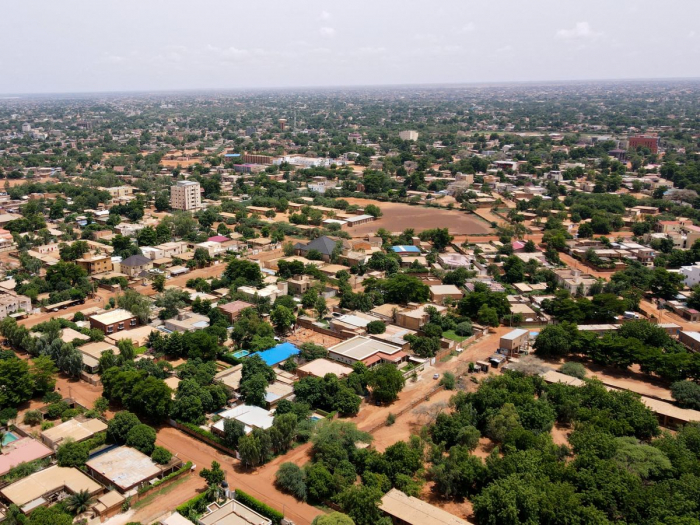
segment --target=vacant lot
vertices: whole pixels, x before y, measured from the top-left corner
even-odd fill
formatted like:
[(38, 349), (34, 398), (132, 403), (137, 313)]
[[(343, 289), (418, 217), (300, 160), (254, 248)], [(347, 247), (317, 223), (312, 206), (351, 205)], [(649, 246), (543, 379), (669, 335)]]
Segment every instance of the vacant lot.
[(369, 199), (357, 198), (345, 198), (349, 203), (363, 206), (369, 204), (377, 204), (384, 215), (378, 220), (356, 226), (346, 230), (354, 237), (362, 237), (375, 232), (381, 227), (391, 232), (399, 232), (412, 227), (417, 233), (427, 229), (447, 226), (452, 234), (484, 234), (492, 231), (490, 225), (473, 215), (461, 211), (422, 207), (399, 203), (378, 202)]

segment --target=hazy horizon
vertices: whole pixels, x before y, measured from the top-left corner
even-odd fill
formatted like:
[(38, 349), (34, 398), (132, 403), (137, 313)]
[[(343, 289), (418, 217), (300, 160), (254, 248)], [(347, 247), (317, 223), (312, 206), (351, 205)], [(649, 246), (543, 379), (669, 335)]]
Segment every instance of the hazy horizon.
[(661, 10), (656, 0), (591, 1), (583, 5), (544, 0), (525, 3), (513, 0), (490, 4), (447, 0), (434, 6), (415, 0), (394, 4), (359, 0), (351, 5), (308, 0), (288, 3), (279, 0), (239, 5), (221, 0), (207, 0), (196, 5), (182, 0), (120, 1), (65, 0), (46, 4), (18, 3), (7, 6), (0, 21), (0, 43), (5, 51), (0, 56), (0, 93), (9, 95), (250, 90), (439, 85), (451, 85), (696, 79), (700, 74), (700, 33), (694, 26), (700, 12), (700, 4), (671, 0)]

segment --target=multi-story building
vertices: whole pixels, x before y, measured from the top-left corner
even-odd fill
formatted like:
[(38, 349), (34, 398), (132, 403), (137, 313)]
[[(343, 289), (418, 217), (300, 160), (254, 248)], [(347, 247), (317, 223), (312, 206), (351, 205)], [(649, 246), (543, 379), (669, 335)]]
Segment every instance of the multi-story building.
[(107, 335), (117, 332), (130, 329), (135, 328), (139, 325), (139, 318), (125, 309), (115, 309), (101, 314), (91, 316), (89, 319), (91, 329), (98, 329)]
[(399, 134), (399, 138), (402, 140), (407, 140), (414, 141), (418, 140), (419, 133), (417, 131), (413, 130), (407, 130), (405, 131), (401, 131)]
[(201, 208), (201, 188), (198, 182), (186, 180), (188, 181), (178, 181), (177, 184), (171, 187), (171, 207), (174, 209), (188, 211), (193, 210), (197, 210)]
[(629, 138), (629, 149), (634, 150), (640, 147), (649, 149), (653, 154), (658, 153), (659, 140), (659, 136), (635, 136)]
[(21, 310), (28, 312), (31, 312), (31, 299), (28, 297), (23, 295), (19, 295), (13, 292), (8, 292), (0, 294), (0, 320), (8, 316)]
[(96, 254), (88, 253), (75, 261), (77, 265), (85, 269), (88, 275), (98, 274), (101, 273), (113, 271), (113, 264), (111, 258), (111, 256), (103, 254)]

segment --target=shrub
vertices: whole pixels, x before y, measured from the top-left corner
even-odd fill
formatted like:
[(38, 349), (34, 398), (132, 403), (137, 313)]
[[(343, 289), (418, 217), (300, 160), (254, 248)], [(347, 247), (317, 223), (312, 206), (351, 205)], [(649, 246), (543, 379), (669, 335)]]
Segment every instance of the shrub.
[(18, 413), (17, 409), (8, 407), (0, 410), (0, 425), (7, 425), (10, 420), (14, 420), (17, 417)]
[(396, 418), (395, 414), (391, 413), (389, 413), (388, 417), (387, 415), (386, 424), (388, 426), (390, 426), (394, 424), (396, 420)]
[(688, 408), (698, 410), (700, 410), (700, 386), (696, 383), (688, 381), (679, 381), (671, 384), (671, 392), (674, 399), (678, 405), (684, 408)]
[(454, 330), (456, 334), (463, 337), (467, 337), (473, 335), (473, 329), (472, 325), (469, 321), (465, 321), (458, 324), (457, 325)]
[(155, 446), (151, 455), (151, 459), (158, 464), (167, 464), (172, 457), (172, 453), (168, 450), (163, 447)]
[(55, 403), (60, 401), (64, 398), (58, 392), (53, 391), (49, 392), (48, 392), (43, 396), (42, 401), (47, 404)]
[(42, 413), (38, 410), (30, 410), (25, 413), (23, 420), (24, 424), (28, 425), (33, 426), (37, 425), (41, 423), (43, 419)]
[(281, 521), (284, 517), (282, 513), (272, 508), (240, 490), (236, 488), (235, 493), (235, 499), (262, 515), (272, 520), (274, 525), (280, 525)]
[(108, 436), (110, 440), (116, 443), (122, 444), (126, 442), (128, 434), (132, 428), (140, 424), (140, 421), (136, 415), (127, 411), (117, 412), (112, 420), (109, 421), (108, 426)]
[(43, 421), (41, 424), (41, 430), (43, 431), (53, 427), (54, 425), (54, 423), (50, 421)]
[(583, 379), (586, 375), (586, 370), (584, 366), (580, 363), (574, 362), (566, 362), (561, 366), (559, 371), (564, 374), (581, 379)]
[(304, 470), (295, 464), (290, 462), (286, 462), (281, 465), (275, 475), (275, 483), (279, 488), (300, 500), (305, 501), (307, 495)]
[(70, 409), (69, 405), (64, 401), (58, 401), (60, 402), (53, 403), (47, 407), (46, 413), (46, 417), (50, 419), (56, 419), (61, 417), (64, 412)]
[(144, 424), (139, 424), (132, 428), (127, 435), (126, 445), (137, 449), (147, 455), (150, 455), (153, 451), (156, 438), (156, 431), (151, 427)]
[(456, 386), (456, 379), (454, 375), (450, 372), (445, 372), (442, 377), (439, 384), (443, 386), (447, 390), (454, 390)]
[(78, 443), (73, 441), (69, 441), (58, 447), (56, 455), (58, 461), (58, 465), (62, 467), (81, 467), (88, 461), (89, 452), (86, 446), (82, 443)]
[(366, 329), (369, 334), (383, 334), (386, 330), (386, 325), (382, 321), (376, 320), (378, 321), (372, 321), (366, 325)]
[(209, 493), (205, 491), (184, 503), (176, 508), (176, 511), (183, 516), (187, 517), (193, 512), (198, 514), (204, 512), (209, 501)]

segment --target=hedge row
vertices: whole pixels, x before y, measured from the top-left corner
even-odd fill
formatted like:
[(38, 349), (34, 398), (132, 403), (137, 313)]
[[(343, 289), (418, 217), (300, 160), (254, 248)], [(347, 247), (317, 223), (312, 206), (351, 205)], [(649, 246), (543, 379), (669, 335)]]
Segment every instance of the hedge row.
[(170, 480), (175, 478), (187, 471), (191, 469), (193, 463), (189, 461), (179, 469), (156, 481), (152, 484), (143, 486), (138, 489), (138, 493), (141, 494), (145, 493), (165, 483)]
[(226, 446), (223, 440), (211, 432), (205, 430), (194, 424), (181, 421), (177, 421), (178, 425), (185, 427), (199, 435), (209, 439), (223, 446)]
[(208, 492), (203, 492), (179, 506), (176, 507), (176, 511), (183, 516), (189, 519), (190, 511), (193, 510), (198, 514), (204, 513), (209, 502), (207, 498), (208, 498)]
[(272, 520), (274, 525), (280, 525), (281, 521), (284, 517), (282, 513), (256, 499), (239, 489), (235, 489), (236, 500), (262, 515)]

